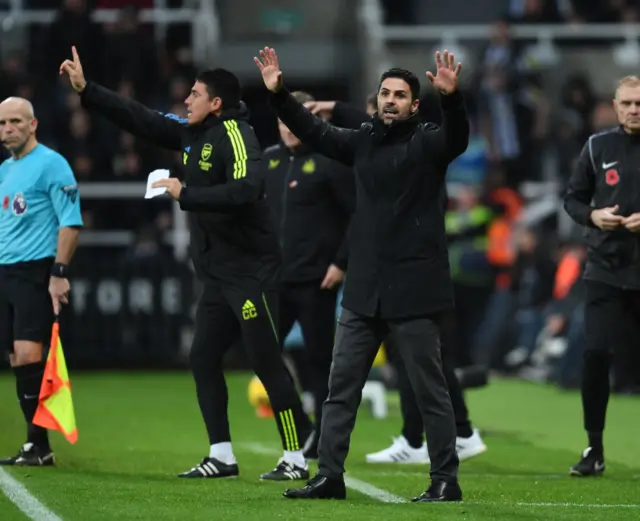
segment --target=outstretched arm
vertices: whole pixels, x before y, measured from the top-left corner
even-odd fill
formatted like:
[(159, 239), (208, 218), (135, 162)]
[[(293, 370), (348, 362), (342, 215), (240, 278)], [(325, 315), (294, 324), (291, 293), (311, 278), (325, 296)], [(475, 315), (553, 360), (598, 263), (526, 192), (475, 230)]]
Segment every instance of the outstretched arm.
[(175, 150), (181, 150), (183, 130), (186, 120), (170, 115), (165, 116), (144, 106), (137, 102), (121, 96), (114, 92), (91, 82), (86, 81), (75, 45), (72, 49), (73, 60), (64, 60), (60, 67), (60, 74), (68, 74), (73, 89), (80, 94), (83, 107), (104, 117), (119, 127), (135, 135), (148, 140), (163, 148)]
[(441, 105), (443, 116), (441, 126), (430, 123), (425, 126), (423, 135), (426, 143), (435, 150), (437, 151), (439, 159), (442, 164), (447, 165), (460, 155), (465, 152), (468, 146), (470, 133), (470, 127), (467, 113), (463, 97), (459, 91), (455, 91), (451, 95), (441, 95)]
[(468, 148), (470, 129), (468, 117), (463, 97), (458, 88), (458, 79), (462, 66), (459, 61), (456, 66), (454, 54), (445, 50), (442, 56), (438, 50), (435, 55), (437, 71), (435, 76), (430, 72), (425, 73), (432, 84), (441, 94), (441, 106), (443, 113), (443, 121), (440, 127), (433, 124), (426, 125), (423, 135), (425, 142), (429, 148), (435, 151), (440, 162), (446, 166)]
[(272, 102), (276, 109), (279, 117), (284, 123), (300, 140), (320, 153), (328, 157), (347, 165), (353, 165), (358, 131), (338, 128), (315, 116), (294, 98), (290, 94), (284, 86), (282, 80), (282, 73), (279, 67), (277, 55), (273, 49), (266, 48), (260, 51), (261, 60), (255, 57), (254, 60), (260, 69), (266, 86), (272, 93)]

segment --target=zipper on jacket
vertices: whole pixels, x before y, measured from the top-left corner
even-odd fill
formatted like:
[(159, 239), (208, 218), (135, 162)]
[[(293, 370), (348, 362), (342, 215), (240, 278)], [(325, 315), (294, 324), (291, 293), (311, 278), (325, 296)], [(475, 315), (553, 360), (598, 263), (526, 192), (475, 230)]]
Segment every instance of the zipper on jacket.
[(280, 234), (280, 242), (282, 251), (282, 255), (284, 256), (285, 236), (285, 226), (287, 211), (287, 203), (289, 188), (289, 181), (293, 168), (294, 156), (290, 156), (288, 168), (285, 177), (283, 187), (282, 207), (281, 211)]

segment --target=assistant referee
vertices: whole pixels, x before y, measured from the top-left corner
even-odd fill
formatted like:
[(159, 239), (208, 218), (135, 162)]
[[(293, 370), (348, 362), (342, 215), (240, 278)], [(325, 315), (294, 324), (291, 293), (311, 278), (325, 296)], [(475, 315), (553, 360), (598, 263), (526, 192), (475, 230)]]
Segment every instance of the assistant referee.
[(567, 213), (579, 224), (587, 227), (588, 256), (584, 275), (585, 283), (585, 329), (586, 339), (581, 390), (585, 429), (588, 436), (588, 447), (584, 450), (580, 461), (570, 469), (570, 474), (576, 476), (600, 476), (605, 470), (603, 436), (607, 406), (610, 392), (609, 376), (613, 354), (628, 340), (636, 341), (640, 332), (640, 194), (637, 171), (640, 167), (640, 77), (628, 76), (619, 81), (613, 102), (619, 122), (618, 127), (592, 135), (584, 146), (567, 188), (564, 204)]
[(0, 103), (0, 136), (3, 145), (12, 155), (0, 165), (0, 195), (2, 202), (0, 215), (0, 347), (9, 350), (10, 364), (15, 375), (18, 398), (27, 424), (27, 439), (16, 456), (0, 460), (0, 465), (41, 466), (54, 465), (54, 455), (50, 447), (46, 429), (33, 424), (44, 370), (43, 347), (50, 338), (54, 315), (59, 313), (60, 303), (67, 303), (70, 286), (67, 278), (69, 265), (77, 245), (79, 229), (83, 224), (77, 185), (73, 172), (63, 156), (36, 141), (37, 122), (32, 105), (27, 99), (9, 98)]

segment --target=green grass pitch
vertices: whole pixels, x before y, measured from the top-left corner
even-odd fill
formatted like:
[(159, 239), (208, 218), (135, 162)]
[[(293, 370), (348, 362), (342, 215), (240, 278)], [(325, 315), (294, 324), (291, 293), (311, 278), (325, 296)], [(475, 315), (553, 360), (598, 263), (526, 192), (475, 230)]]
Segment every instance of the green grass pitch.
[[(401, 427), (397, 395), (390, 393), (390, 416), (383, 420), (375, 420), (365, 404), (361, 407), (347, 463), (347, 476), (371, 495), (349, 488), (347, 501), (294, 501), (281, 498), (282, 490), (300, 482), (282, 484), (261, 482), (258, 475), (274, 466), (281, 449), (274, 421), (258, 418), (246, 399), (249, 374), (228, 374), (231, 425), (235, 453), (241, 467), (238, 480), (179, 480), (176, 475), (197, 463), (208, 450), (205, 431), (200, 419), (191, 376), (186, 373), (70, 373), (79, 431), (79, 443), (70, 446), (57, 432), (52, 437), (58, 463), (56, 468), (4, 469), (63, 521), (204, 520), (295, 520), (346, 519), (350, 521), (435, 519), (439, 521), (540, 520), (640, 520), (640, 403), (637, 398), (612, 397), (605, 440), (608, 473), (600, 479), (571, 479), (567, 472), (584, 447), (579, 394), (519, 381), (496, 380), (485, 388), (467, 393), (473, 422), (480, 428), (489, 451), (461, 464), (460, 480), (465, 500), (462, 504), (411, 504), (410, 499), (424, 490), (428, 482), (428, 467), (411, 465), (371, 465), (364, 463), (364, 454), (385, 448)], [(24, 438), (24, 427), (9, 372), (0, 375), (0, 454), (13, 454)], [(0, 492), (0, 520), (25, 521), (27, 517)]]

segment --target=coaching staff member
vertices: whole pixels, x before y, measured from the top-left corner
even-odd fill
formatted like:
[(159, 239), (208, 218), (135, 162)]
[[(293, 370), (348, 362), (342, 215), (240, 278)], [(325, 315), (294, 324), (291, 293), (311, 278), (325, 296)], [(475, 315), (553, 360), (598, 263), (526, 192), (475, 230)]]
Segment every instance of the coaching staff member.
[(279, 248), (262, 194), (259, 176), (261, 152), (254, 132), (247, 122), (247, 110), (240, 100), (241, 93), (239, 81), (232, 73), (222, 69), (205, 71), (198, 76), (186, 102), (188, 113), (187, 121), (163, 116), (135, 102), (85, 80), (78, 54), (73, 47), (73, 60), (64, 61), (59, 72), (68, 75), (75, 90), (81, 94), (83, 106), (102, 115), (123, 129), (151, 141), (164, 148), (182, 151), (186, 186), (174, 178), (159, 182), (189, 215), (192, 261), (204, 288), (196, 313), (196, 329), (190, 355), (198, 400), (210, 440), (210, 453), (199, 464), (180, 475), (189, 478), (226, 477), (238, 475), (238, 466), (232, 449), (227, 412), (228, 398), (223, 369), (223, 356), (240, 334), (253, 367), (268, 393), (284, 448), (284, 456), (275, 469), (263, 475), (262, 479), (277, 480), (306, 479), (309, 472), (300, 446), (310, 435), (310, 426), (291, 378), (282, 360), (277, 333), (277, 307), (276, 288), (280, 259)]
[(59, 313), (60, 303), (66, 303), (70, 286), (67, 277), (69, 264), (75, 251), (82, 221), (78, 191), (74, 175), (67, 161), (61, 155), (38, 142), (36, 136), (38, 122), (34, 115), (32, 104), (26, 99), (10, 98), (0, 103), (0, 140), (11, 156), (0, 165), (0, 196), (2, 203), (0, 210), (0, 346), (10, 352), (10, 364), (15, 375), (18, 398), (27, 424), (27, 440), (16, 456), (0, 460), (0, 465), (45, 466), (54, 464), (54, 455), (50, 447), (47, 430), (32, 423), (37, 408), (45, 364), (42, 347), (50, 340), (54, 315)]
[[(338, 289), (343, 280), (347, 262), (347, 246), (346, 233), (350, 217), (355, 207), (355, 183), (352, 169), (313, 151), (302, 142), (279, 120), (280, 143), (265, 150), (263, 158), (263, 170), (266, 198), (280, 242), (283, 259), (279, 305), (280, 338), (283, 343), (296, 321), (299, 321), (305, 346), (304, 361), (308, 375), (308, 384), (315, 401), (315, 428), (313, 438), (306, 448), (305, 455), (308, 459), (316, 459), (323, 403), (328, 395), (328, 383), (335, 333), (335, 320)], [(313, 97), (307, 93), (294, 91), (293, 96), (300, 103), (313, 101)]]
[[(588, 436), (588, 446), (579, 462), (571, 468), (570, 473), (575, 476), (593, 476), (602, 474), (605, 469), (603, 438), (607, 406), (610, 392), (609, 377), (613, 351), (630, 337), (636, 341), (640, 332), (640, 189), (638, 173), (640, 166), (640, 77), (630, 76), (620, 80), (613, 103), (620, 125), (610, 130), (592, 135), (584, 146), (567, 188), (564, 204), (567, 213), (579, 224), (587, 227), (588, 256), (584, 275), (585, 285), (585, 328), (586, 340), (581, 389), (585, 431)], [(635, 333), (629, 336), (628, 327)]]
[(378, 114), (358, 130), (337, 128), (314, 116), (284, 89), (276, 52), (266, 47), (255, 60), (270, 91), (280, 119), (305, 143), (325, 155), (355, 168), (357, 199), (349, 236), (349, 263), (343, 302), (344, 311), (339, 319), (329, 385), (329, 395), (323, 409), (323, 422), (319, 445), (319, 473), (305, 488), (285, 491), (285, 496), (292, 498), (345, 498), (344, 465), (363, 387), (381, 342), (392, 331), (398, 336), (398, 345), (422, 412), (431, 462), (431, 486), (416, 501), (460, 500), (462, 496), (457, 477), (459, 463), (455, 448), (456, 430), (452, 407), (441, 365), (438, 316), (454, 306), (445, 237), (443, 206), (445, 175), (448, 163), (466, 150), (469, 136), (469, 124), (461, 93), (457, 92), (458, 75), (461, 67), (448, 52), (436, 54), (437, 76), (427, 73), (435, 88), (441, 91), (444, 114), (443, 127), (421, 123), (417, 115), (420, 84), (416, 76), (404, 69), (391, 69), (382, 75), (378, 93)]

